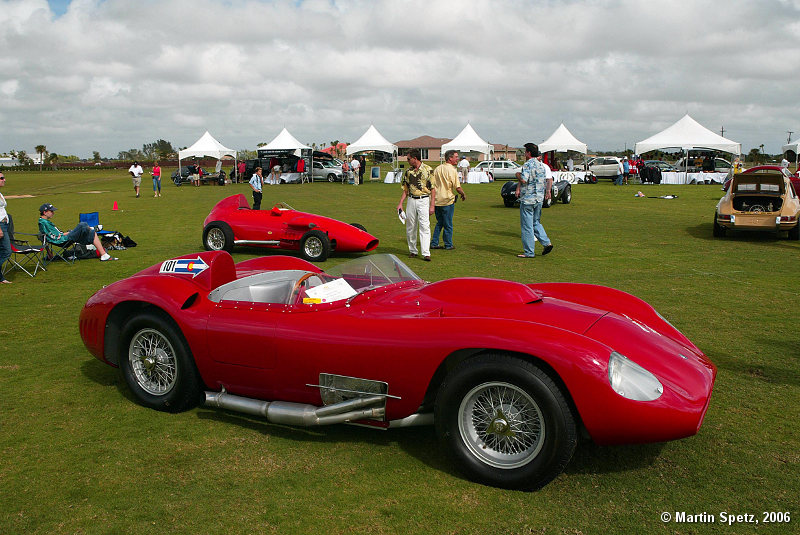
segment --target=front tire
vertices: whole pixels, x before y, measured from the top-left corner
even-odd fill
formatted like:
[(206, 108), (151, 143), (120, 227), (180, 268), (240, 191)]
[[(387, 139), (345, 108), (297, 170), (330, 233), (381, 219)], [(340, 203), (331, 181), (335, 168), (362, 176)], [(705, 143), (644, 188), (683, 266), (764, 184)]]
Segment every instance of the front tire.
[(234, 242), (234, 235), (232, 230), (228, 224), (220, 221), (216, 221), (208, 224), (204, 230), (203, 237), (203, 243), (206, 250), (213, 251), (223, 250), (232, 253)]
[(129, 320), (122, 329), (122, 341), (119, 358), (121, 374), (136, 399), (141, 405), (157, 410), (169, 412), (180, 412), (195, 407), (200, 403), (203, 391), (200, 377), (185, 339), (180, 331), (170, 319), (151, 313), (142, 313)]
[(300, 249), (302, 257), (307, 260), (321, 262), (326, 260), (330, 254), (330, 242), (326, 234), (318, 230), (310, 230), (303, 235), (300, 244)]
[(327, 177), (328, 182), (332, 183), (336, 181), (336, 175), (332, 173), (330, 174), (328, 174)]
[(549, 376), (530, 362), (505, 355), (486, 355), (465, 361), (450, 372), (441, 386), (435, 404), (435, 424), (439, 438), (452, 455), (460, 469), (471, 479), (491, 486), (521, 490), (534, 490), (542, 487), (562, 472), (571, 458), (577, 443), (576, 425), (564, 395)]

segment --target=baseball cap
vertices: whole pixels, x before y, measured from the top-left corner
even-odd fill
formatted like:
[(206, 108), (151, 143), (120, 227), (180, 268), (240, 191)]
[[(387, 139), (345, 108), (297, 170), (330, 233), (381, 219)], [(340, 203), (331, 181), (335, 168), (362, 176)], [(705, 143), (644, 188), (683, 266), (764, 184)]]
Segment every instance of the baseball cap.
[(53, 205), (49, 203), (46, 203), (41, 205), (39, 209), (40, 213), (44, 213), (46, 211), (56, 211), (56, 209)]

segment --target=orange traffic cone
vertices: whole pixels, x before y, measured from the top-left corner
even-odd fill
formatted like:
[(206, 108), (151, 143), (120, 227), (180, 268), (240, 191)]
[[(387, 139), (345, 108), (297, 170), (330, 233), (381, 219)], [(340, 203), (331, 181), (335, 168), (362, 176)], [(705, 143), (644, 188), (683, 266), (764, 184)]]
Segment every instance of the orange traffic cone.
[(114, 201), (112, 211), (118, 211), (118, 205), (117, 201)]

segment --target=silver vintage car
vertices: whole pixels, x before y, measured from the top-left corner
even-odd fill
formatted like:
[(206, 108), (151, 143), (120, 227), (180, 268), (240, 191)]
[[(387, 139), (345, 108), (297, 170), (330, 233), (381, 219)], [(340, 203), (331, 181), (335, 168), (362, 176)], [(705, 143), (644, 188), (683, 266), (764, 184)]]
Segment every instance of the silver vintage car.
[(476, 171), (490, 172), (495, 180), (504, 179), (516, 179), (516, 172), (521, 172), (521, 166), (514, 161), (498, 160), (496, 161), (481, 161), (471, 170)]

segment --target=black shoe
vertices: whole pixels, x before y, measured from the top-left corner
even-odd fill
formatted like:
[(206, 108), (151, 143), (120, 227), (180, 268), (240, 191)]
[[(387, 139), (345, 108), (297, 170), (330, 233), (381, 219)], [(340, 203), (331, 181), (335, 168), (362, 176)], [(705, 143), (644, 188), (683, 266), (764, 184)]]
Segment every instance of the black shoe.
[(431, 245), (430, 249), (442, 249), (445, 248), (441, 245)]
[(546, 255), (552, 251), (554, 245), (550, 244), (546, 246), (545, 246), (543, 250), (542, 255)]
[(431, 261), (431, 257), (429, 256), (425, 256), (424, 255), (423, 260), (429, 262)]
[(455, 249), (455, 248), (454, 244), (453, 246), (445, 247), (446, 250), (451, 250)]

